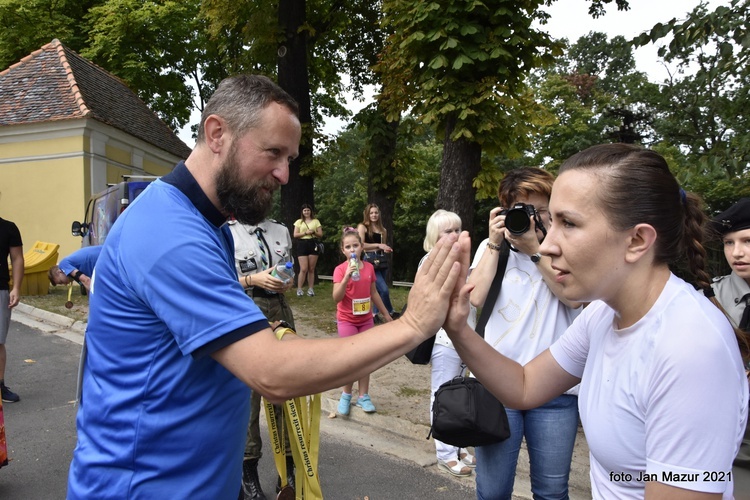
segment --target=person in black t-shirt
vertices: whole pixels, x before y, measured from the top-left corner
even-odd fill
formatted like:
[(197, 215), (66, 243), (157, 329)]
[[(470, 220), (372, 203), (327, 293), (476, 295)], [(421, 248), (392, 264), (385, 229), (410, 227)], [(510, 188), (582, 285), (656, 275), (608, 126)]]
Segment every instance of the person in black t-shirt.
[[(5, 345), (10, 324), (11, 310), (19, 303), (21, 284), (24, 272), (24, 261), (22, 243), (20, 232), (14, 223), (0, 218), (0, 391), (4, 402), (19, 402), (21, 398), (7, 387), (4, 380), (6, 361), (6, 349)], [(10, 273), (8, 261), (9, 255), (11, 260), (13, 279), (13, 288), (9, 287)]]

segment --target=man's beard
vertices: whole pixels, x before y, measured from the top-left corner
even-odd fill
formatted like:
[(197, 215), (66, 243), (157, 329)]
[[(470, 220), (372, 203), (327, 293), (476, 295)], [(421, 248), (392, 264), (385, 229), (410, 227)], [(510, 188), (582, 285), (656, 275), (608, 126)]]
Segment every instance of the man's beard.
[(255, 225), (265, 219), (273, 204), (272, 193), (277, 187), (276, 183), (269, 181), (243, 181), (238, 174), (240, 169), (236, 157), (236, 151), (231, 151), (228, 158), (219, 171), (216, 178), (216, 188), (218, 198), (223, 210), (243, 224)]

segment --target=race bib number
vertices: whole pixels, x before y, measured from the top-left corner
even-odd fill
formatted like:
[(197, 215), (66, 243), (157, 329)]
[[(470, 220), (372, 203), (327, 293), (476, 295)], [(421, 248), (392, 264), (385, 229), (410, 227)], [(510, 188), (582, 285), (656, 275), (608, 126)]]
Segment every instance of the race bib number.
[(370, 298), (364, 298), (360, 299), (352, 299), (352, 311), (353, 315), (362, 315), (369, 314), (371, 309), (370, 302)]

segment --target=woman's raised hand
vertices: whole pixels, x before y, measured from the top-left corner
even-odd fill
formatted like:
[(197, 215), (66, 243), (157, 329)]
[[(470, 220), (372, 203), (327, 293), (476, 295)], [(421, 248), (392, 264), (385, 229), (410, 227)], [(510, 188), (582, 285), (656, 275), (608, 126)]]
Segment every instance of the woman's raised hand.
[(467, 319), (470, 312), (470, 293), (473, 289), (475, 285), (467, 284), (467, 280), (470, 262), (470, 258), (471, 242), (467, 232), (462, 232), (461, 237), (465, 237), (465, 241), (459, 240), (462, 244), (466, 246), (465, 252), (462, 252), (460, 274), (449, 303), (449, 307), (443, 327), (449, 335), (453, 331), (460, 331), (467, 323)]

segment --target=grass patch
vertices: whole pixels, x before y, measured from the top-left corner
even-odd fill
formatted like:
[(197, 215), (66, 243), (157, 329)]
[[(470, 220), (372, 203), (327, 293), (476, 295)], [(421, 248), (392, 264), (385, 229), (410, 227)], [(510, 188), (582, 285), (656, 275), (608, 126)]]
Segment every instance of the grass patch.
[(69, 309), (64, 306), (67, 301), (68, 291), (68, 286), (50, 286), (48, 295), (28, 296), (21, 296), (20, 302), (33, 307), (50, 312), (71, 318), (77, 321), (86, 321), (88, 316), (88, 295), (85, 296), (81, 294), (81, 287), (76, 284), (72, 288), (71, 300), (73, 307)]
[(426, 396), (430, 394), (431, 389), (427, 388), (420, 389), (416, 389), (406, 386), (401, 386), (398, 391), (397, 396), (406, 398), (413, 397), (417, 397)]

